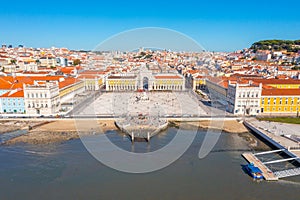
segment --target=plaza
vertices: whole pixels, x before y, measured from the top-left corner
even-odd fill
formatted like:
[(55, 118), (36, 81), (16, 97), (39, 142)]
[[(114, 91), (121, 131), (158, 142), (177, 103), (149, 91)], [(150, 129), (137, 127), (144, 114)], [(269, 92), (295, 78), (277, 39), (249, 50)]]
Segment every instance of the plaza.
[(206, 116), (207, 112), (201, 107), (198, 100), (188, 92), (147, 92), (146, 95), (147, 99), (145, 100), (138, 100), (143, 97), (145, 93), (141, 92), (107, 92), (109, 93), (104, 93), (83, 109), (77, 115), (84, 116), (110, 116), (119, 117), (145, 115), (149, 116), (166, 117), (179, 117)]

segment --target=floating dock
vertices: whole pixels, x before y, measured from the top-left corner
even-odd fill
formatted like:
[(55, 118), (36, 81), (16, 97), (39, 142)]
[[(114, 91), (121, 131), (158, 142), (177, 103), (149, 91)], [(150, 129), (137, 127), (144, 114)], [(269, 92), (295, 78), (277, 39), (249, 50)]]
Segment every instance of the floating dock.
[(262, 171), (263, 175), (265, 180), (270, 181), (277, 181), (278, 179), (278, 177), (263, 163), (253, 154), (251, 153), (243, 153), (242, 156), (250, 163), (252, 163)]
[[(275, 181), (281, 178), (289, 177), (293, 176), (300, 175), (300, 168), (298, 167), (299, 168), (288, 169), (280, 171), (271, 171), (267, 166), (267, 165), (276, 163), (294, 161), (300, 163), (300, 158), (292, 152), (290, 151), (290, 147), (288, 147), (282, 144), (275, 139), (280, 139), (278, 138), (272, 137), (267, 133), (254, 125), (248, 122), (244, 121), (244, 125), (251, 130), (268, 142), (273, 145), (276, 149), (271, 151), (255, 153), (256, 154), (250, 153), (243, 153), (242, 156), (250, 163), (252, 163), (257, 167), (263, 172), (264, 179), (268, 181)], [(280, 153), (278, 152), (282, 152), (286, 154), (289, 158), (267, 161), (268, 162), (263, 162), (257, 158), (257, 156), (262, 155), (274, 153)]]

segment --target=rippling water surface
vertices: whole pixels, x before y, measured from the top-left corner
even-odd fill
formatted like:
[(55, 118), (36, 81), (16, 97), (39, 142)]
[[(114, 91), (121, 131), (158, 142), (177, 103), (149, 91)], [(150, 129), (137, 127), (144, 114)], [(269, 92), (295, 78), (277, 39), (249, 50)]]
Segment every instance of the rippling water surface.
[[(174, 163), (163, 169), (155, 172), (144, 174), (129, 174), (116, 171), (107, 167), (96, 160), (87, 152), (80, 140), (73, 140), (61, 144), (41, 145), (26, 145), (0, 146), (0, 199), (41, 199), (45, 200), (52, 199), (176, 199), (241, 199), (245, 200), (256, 199), (299, 199), (300, 193), (300, 177), (294, 177), (275, 182), (256, 182), (243, 172), (241, 165), (246, 164), (241, 155), (242, 151), (248, 149), (246, 142), (236, 134), (222, 134), (217, 144), (209, 155), (203, 159), (198, 159), (198, 153), (206, 131), (200, 129), (193, 143), (184, 155)], [(154, 151), (169, 143), (176, 133), (176, 128), (168, 128), (166, 131), (152, 138), (151, 143), (137, 142), (132, 146), (128, 138), (114, 131), (106, 133), (110, 140), (123, 149), (139, 153), (144, 152)]]

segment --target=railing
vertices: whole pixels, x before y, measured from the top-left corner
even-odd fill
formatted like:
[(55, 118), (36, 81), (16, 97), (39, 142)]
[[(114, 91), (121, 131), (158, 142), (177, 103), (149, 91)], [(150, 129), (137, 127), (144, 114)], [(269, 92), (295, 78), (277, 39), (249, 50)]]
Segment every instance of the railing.
[(293, 176), (300, 175), (300, 168), (294, 168), (296, 169), (291, 169), (280, 171), (274, 172), (275, 176), (278, 176), (276, 177), (281, 178)]

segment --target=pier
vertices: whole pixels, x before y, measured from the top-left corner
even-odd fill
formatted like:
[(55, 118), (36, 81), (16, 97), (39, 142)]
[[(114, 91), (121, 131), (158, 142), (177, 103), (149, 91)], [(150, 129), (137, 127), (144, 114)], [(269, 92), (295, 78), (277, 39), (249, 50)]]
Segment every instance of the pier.
[(115, 121), (115, 125), (123, 132), (129, 136), (132, 142), (133, 143), (136, 139), (137, 141), (141, 139), (145, 141), (150, 142), (151, 137), (152, 137), (161, 131), (167, 128), (168, 124), (168, 121), (164, 119), (160, 119), (160, 118), (156, 116), (151, 116), (140, 115), (136, 116), (128, 116)]
[[(298, 149), (297, 143), (281, 136), (274, 135), (263, 128), (257, 126), (253, 123), (244, 120), (244, 125), (249, 129), (269, 143), (276, 148), (275, 150), (263, 152), (255, 153), (243, 153), (242, 155), (249, 163), (253, 163), (257, 167), (263, 172), (264, 179), (268, 181), (275, 181), (281, 178), (289, 177), (293, 176), (300, 175), (300, 167), (278, 171), (273, 171), (269, 169), (267, 165), (284, 162), (288, 162), (295, 161), (300, 165), (300, 159), (298, 155), (294, 153), (293, 149)], [(275, 160), (270, 160), (263, 163), (257, 156), (270, 154), (275, 153), (279, 153), (282, 152), (288, 156), (288, 158), (279, 159)]]
[(252, 163), (262, 171), (263, 175), (265, 180), (270, 181), (277, 181), (278, 179), (278, 177), (263, 163), (253, 154), (251, 153), (243, 153), (242, 156), (250, 163)]

